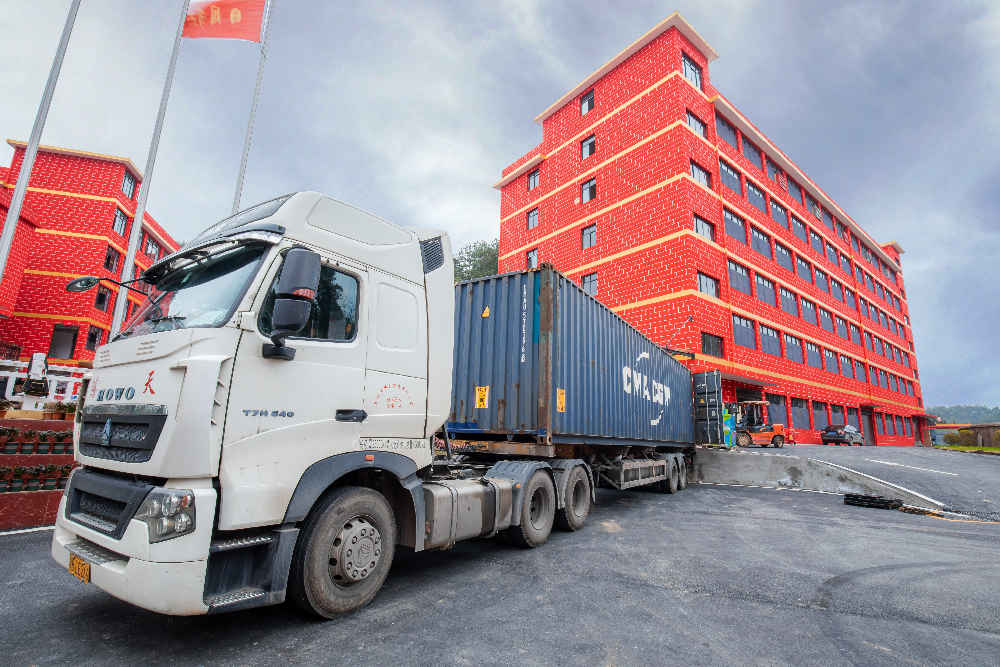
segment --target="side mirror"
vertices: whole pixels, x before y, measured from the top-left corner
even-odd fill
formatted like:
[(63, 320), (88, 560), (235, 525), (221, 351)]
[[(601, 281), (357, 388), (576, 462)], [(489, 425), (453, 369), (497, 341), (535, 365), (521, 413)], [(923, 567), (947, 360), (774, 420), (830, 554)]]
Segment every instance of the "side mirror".
[(308, 323), (318, 287), (322, 262), (318, 254), (303, 248), (293, 248), (287, 252), (277, 283), (272, 320), (271, 344), (264, 344), (262, 353), (265, 358), (274, 358), (288, 360), (294, 359), (295, 349), (284, 345), (285, 338), (301, 331)]
[(71, 292), (84, 292), (89, 290), (96, 286), (100, 281), (99, 277), (91, 276), (84, 276), (70, 281), (66, 286), (66, 291)]

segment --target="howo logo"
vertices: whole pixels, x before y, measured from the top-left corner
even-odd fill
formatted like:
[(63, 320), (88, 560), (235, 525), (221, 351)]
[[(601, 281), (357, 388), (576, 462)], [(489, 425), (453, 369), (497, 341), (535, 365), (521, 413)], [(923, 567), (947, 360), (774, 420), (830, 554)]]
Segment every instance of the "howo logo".
[(622, 369), (623, 392), (627, 394), (649, 402), (653, 407), (660, 406), (658, 413), (655, 417), (650, 419), (650, 426), (657, 426), (663, 417), (664, 409), (670, 400), (670, 388), (650, 377), (648, 373), (644, 373), (638, 368), (643, 365), (649, 367), (650, 354), (644, 351), (637, 358), (632, 367), (625, 365)]

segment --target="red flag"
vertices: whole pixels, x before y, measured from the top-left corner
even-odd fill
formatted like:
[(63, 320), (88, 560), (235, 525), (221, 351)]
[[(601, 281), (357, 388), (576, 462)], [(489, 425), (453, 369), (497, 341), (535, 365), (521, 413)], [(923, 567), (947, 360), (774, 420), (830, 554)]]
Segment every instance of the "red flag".
[(189, 38), (207, 38), (240, 39), (260, 43), (263, 18), (267, 0), (208, 0), (192, 2), (185, 20), (182, 36)]

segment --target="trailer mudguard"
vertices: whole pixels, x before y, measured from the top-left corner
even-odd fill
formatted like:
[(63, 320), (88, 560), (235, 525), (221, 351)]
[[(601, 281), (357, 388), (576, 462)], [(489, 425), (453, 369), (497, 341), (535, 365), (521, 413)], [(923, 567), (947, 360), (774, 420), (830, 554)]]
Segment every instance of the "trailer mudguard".
[[(496, 478), (511, 480), (513, 485), (512, 501), (511, 505), (512, 521), (511, 525), (520, 525), (521, 512), (524, 496), (524, 487), (533, 474), (538, 470), (547, 470), (548, 474), (552, 475), (552, 463), (548, 461), (518, 460), (505, 460), (495, 464), (483, 475), (483, 479)], [(557, 506), (562, 508), (561, 493), (557, 490)], [(558, 490), (559, 486), (553, 479), (554, 483)]]
[(415, 462), (408, 457), (391, 452), (379, 451), (357, 451), (340, 454), (315, 462), (306, 469), (295, 488), (285, 514), (283, 524), (296, 523), (304, 520), (315, 503), (330, 486), (349, 473), (363, 469), (380, 469), (395, 475), (404, 490), (410, 494), (413, 504), (415, 518), (414, 535), (414, 552), (423, 550), (425, 511), (422, 482), (418, 476)]
[(591, 501), (596, 504), (596, 482), (594, 478), (593, 472), (588, 464), (584, 461), (580, 459), (556, 459), (549, 462), (551, 463), (557, 495), (557, 507), (562, 509), (565, 505), (566, 487), (569, 477), (568, 473), (576, 466), (582, 466), (586, 472), (590, 481), (591, 489)]

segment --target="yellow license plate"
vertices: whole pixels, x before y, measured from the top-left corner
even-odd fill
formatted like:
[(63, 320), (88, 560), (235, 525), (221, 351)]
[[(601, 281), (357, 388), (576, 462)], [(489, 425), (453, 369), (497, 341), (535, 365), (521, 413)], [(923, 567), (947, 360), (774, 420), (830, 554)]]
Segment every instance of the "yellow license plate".
[(76, 577), (85, 583), (89, 583), (91, 576), (91, 564), (76, 555), (71, 553), (68, 567), (68, 571)]

